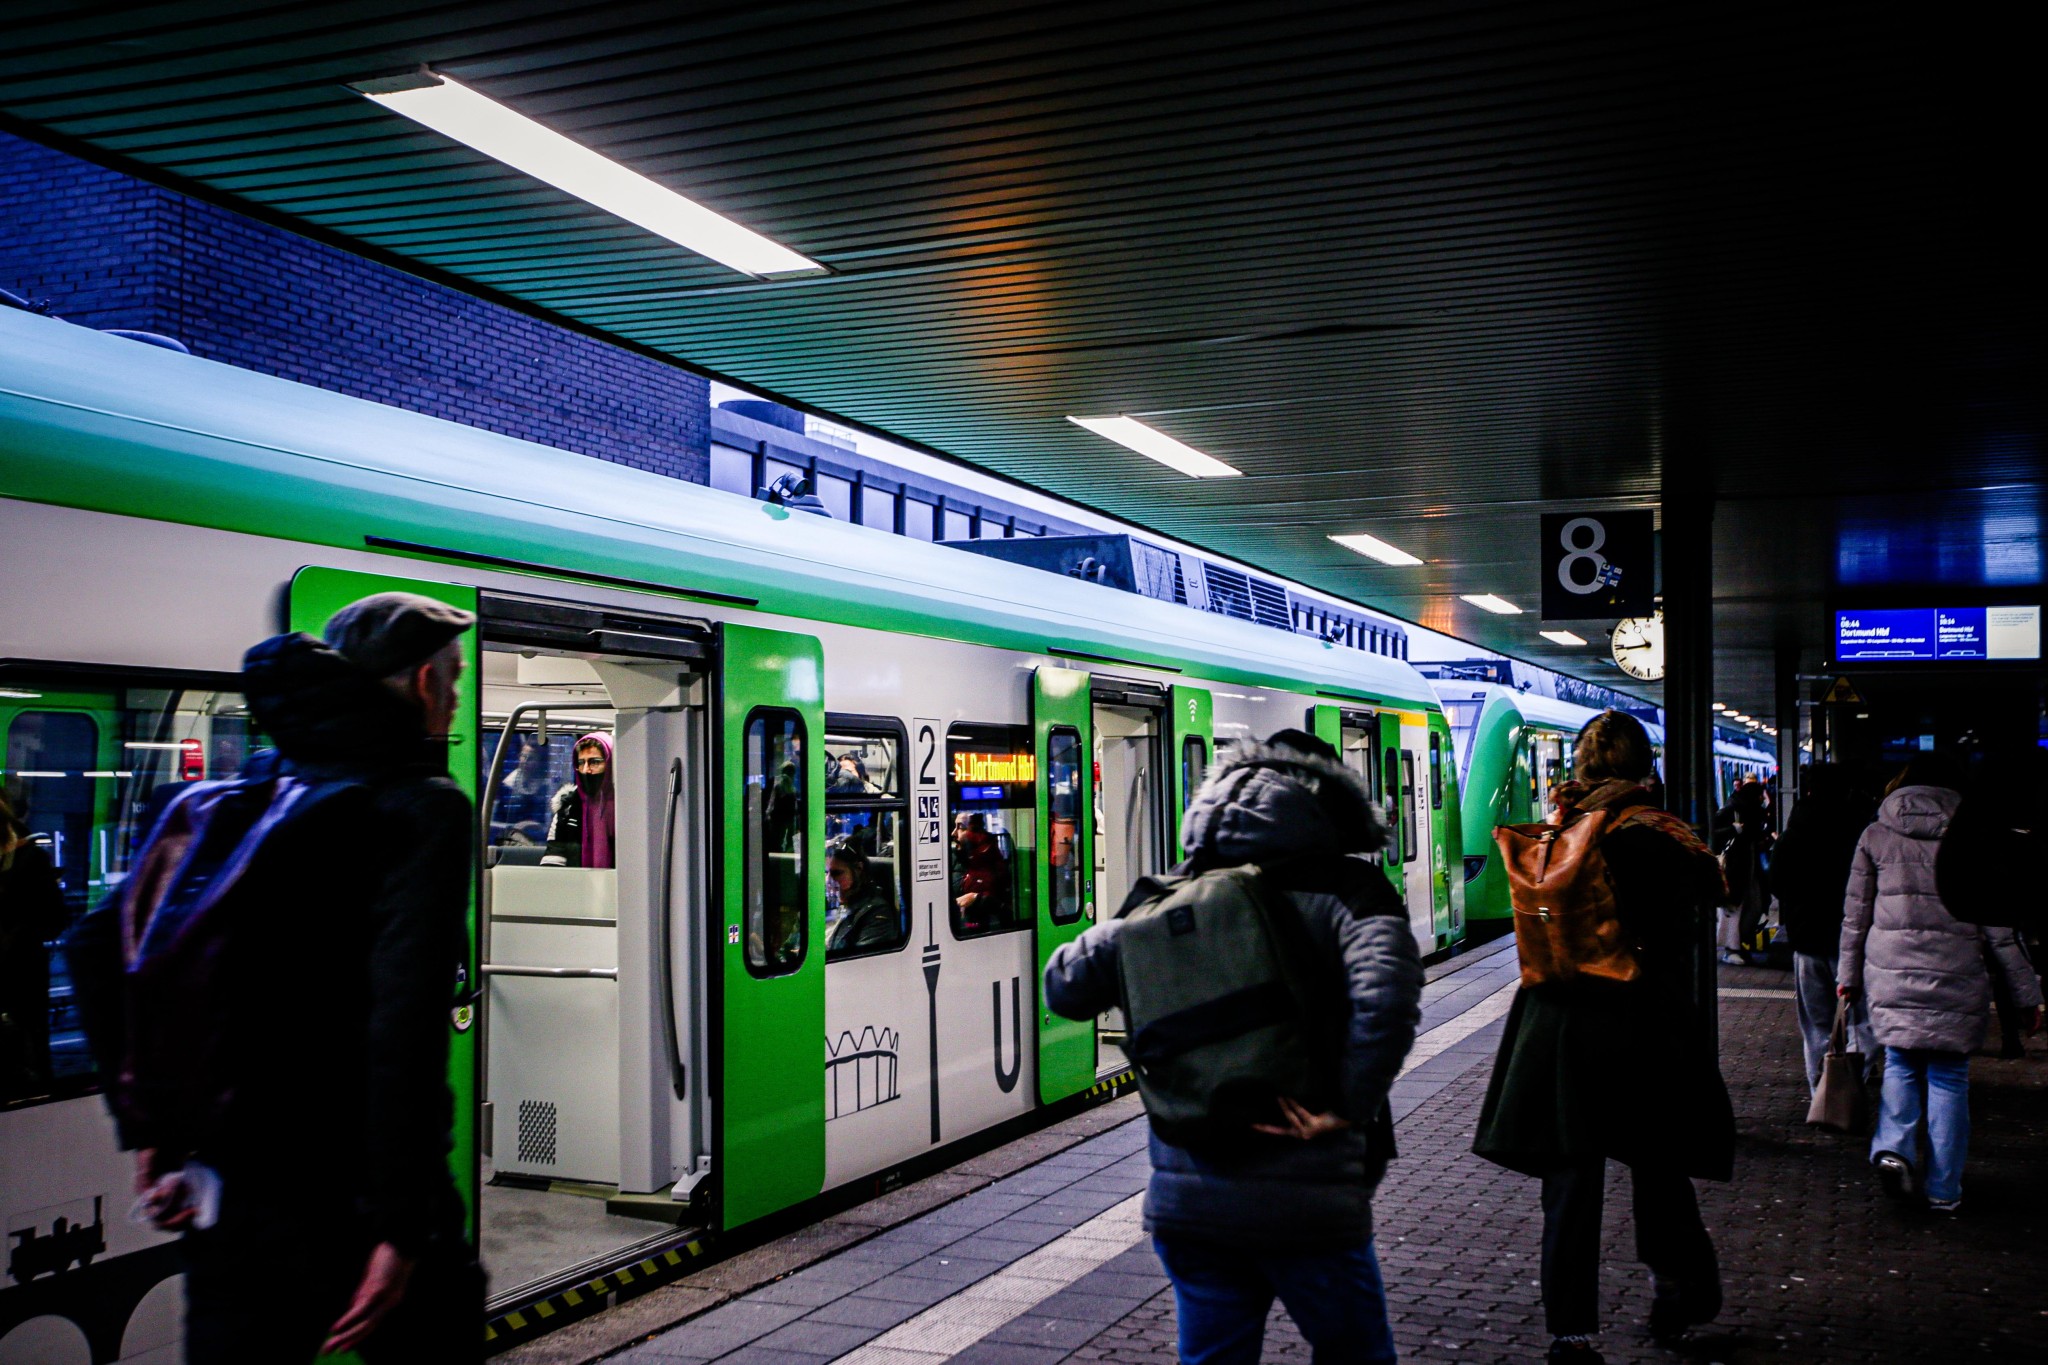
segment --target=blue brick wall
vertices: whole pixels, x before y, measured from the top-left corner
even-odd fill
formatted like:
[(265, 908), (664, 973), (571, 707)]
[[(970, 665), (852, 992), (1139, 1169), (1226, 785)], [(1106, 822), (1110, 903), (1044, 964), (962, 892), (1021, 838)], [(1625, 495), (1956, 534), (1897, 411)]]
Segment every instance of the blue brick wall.
[(708, 480), (709, 382), (683, 370), (18, 138), (0, 134), (0, 287), (45, 302), (58, 316), (90, 326), (142, 329), (176, 337), (198, 356), (702, 484)]

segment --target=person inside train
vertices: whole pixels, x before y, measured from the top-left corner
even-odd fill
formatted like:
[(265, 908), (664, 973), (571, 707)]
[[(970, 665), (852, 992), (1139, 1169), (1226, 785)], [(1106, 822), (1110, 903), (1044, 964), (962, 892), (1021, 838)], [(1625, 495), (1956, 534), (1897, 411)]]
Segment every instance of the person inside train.
[(576, 778), (556, 792), (543, 865), (594, 868), (615, 867), (616, 802), (613, 775), (613, 747), (610, 735), (602, 732), (590, 732), (577, 740), (574, 750)]
[(998, 837), (989, 830), (986, 813), (976, 811), (957, 814), (952, 831), (953, 848), (951, 893), (962, 924), (970, 930), (1003, 923), (1009, 913), (1011, 887), (1010, 870)]
[(773, 852), (794, 852), (802, 835), (803, 806), (797, 764), (785, 759), (779, 766), (768, 793), (764, 814), (764, 833), (767, 849)]
[(872, 795), (874, 789), (857, 755), (849, 751), (834, 758), (828, 754), (827, 795)]
[(0, 1103), (48, 1092), (52, 1077), (50, 1045), (50, 963), (47, 943), (62, 932), (68, 915), (58, 874), (48, 852), (16, 816), (4, 792), (0, 790)]
[(1733, 1175), (1736, 1124), (1710, 1031), (1691, 986), (1693, 943), (1704, 909), (1724, 895), (1716, 858), (1683, 820), (1650, 806), (1646, 788), (1654, 757), (1646, 731), (1634, 717), (1609, 709), (1590, 721), (1577, 741), (1577, 777), (1552, 795), (1561, 817), (1601, 810), (1622, 826), (1600, 840), (1623, 933), (1635, 945), (1638, 974), (1632, 981), (1574, 980), (1518, 988), (1482, 1107), (1474, 1152), (1501, 1167), (1540, 1179), (1542, 1222), (1540, 1285), (1553, 1365), (1597, 1365), (1601, 1307), (1602, 1211), (1609, 1158), (1631, 1168), (1636, 1255), (1649, 1267), (1653, 1293), (1648, 1323), (1653, 1338), (1669, 1342), (1720, 1314), (1723, 1294), (1715, 1250), (1700, 1214), (1693, 1178), (1728, 1181)]
[(827, 882), (828, 914), (834, 919), (827, 943), (828, 958), (892, 947), (903, 939), (903, 928), (894, 887), (876, 871), (868, 856), (850, 840), (841, 837), (828, 844)]

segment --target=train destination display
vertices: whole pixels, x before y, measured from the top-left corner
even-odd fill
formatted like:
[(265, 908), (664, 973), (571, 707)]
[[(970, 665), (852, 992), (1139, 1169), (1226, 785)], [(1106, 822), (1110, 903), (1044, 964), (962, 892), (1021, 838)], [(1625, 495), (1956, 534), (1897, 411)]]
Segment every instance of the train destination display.
[(2040, 658), (2040, 607), (2036, 605), (1837, 611), (1835, 659), (1839, 662), (1894, 660), (2034, 660)]

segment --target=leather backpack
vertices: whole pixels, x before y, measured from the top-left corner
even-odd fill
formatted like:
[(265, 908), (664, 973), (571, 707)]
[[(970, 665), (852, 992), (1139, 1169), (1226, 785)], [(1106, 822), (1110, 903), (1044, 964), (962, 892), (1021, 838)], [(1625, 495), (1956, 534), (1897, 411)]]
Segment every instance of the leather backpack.
[(1586, 979), (1625, 982), (1635, 980), (1641, 970), (1635, 946), (1625, 938), (1608, 866), (1600, 847), (1605, 836), (1637, 821), (1638, 806), (1611, 823), (1607, 810), (1579, 811), (1560, 824), (1502, 825), (1494, 831), (1508, 877), (1522, 986), (1535, 986)]

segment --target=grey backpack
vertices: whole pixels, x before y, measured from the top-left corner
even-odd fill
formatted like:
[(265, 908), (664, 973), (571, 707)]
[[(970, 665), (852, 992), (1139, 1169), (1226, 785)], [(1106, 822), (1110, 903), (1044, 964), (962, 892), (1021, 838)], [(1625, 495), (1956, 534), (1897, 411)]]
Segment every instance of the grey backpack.
[(1344, 1000), (1334, 985), (1317, 983), (1312, 942), (1290, 896), (1267, 885), (1257, 866), (1246, 865), (1142, 879), (1117, 917), (1125, 922), (1117, 937), (1121, 1000), (1128, 1031), (1123, 1047), (1135, 1070), (1142, 1099), (1156, 1133), (1174, 1146), (1193, 1147), (1241, 1141), (1255, 1123), (1279, 1122), (1277, 1099), (1284, 1094), (1316, 1111), (1337, 1105), (1337, 1057), (1345, 1025), (1328, 1002)]

